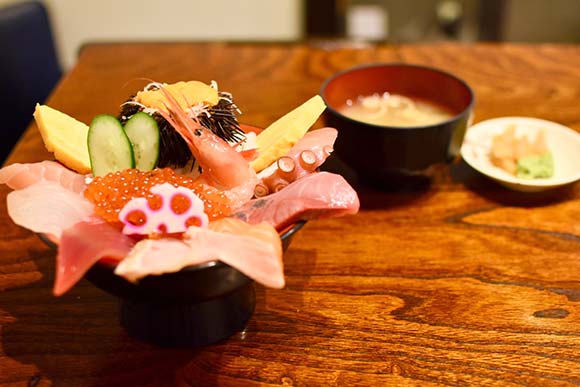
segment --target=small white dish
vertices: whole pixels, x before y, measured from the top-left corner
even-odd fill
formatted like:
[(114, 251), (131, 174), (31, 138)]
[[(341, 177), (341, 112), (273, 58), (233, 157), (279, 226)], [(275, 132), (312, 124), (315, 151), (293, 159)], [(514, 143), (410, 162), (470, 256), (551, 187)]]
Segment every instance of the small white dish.
[[(480, 122), (470, 127), (467, 132), (461, 150), (462, 158), (473, 168), (508, 188), (518, 191), (529, 192), (538, 192), (572, 183), (580, 179), (580, 134), (570, 128), (550, 121), (527, 117), (501, 117)], [(515, 133), (516, 137), (525, 135), (534, 139), (540, 130), (544, 131), (548, 149), (552, 152), (554, 163), (554, 174), (551, 178), (528, 179), (519, 178), (492, 164), (489, 158), (489, 153), (493, 137), (503, 132), (510, 125), (516, 125)]]

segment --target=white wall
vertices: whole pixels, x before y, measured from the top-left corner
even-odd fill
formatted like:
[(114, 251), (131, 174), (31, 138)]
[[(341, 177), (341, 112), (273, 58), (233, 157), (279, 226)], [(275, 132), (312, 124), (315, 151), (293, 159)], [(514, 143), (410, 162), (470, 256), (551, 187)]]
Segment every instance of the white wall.
[[(193, 40), (229, 40), (233, 41), (250, 40), (254, 41), (273, 40), (284, 41), (302, 38), (302, 0), (245, 0), (241, 1), (229, 0), (44, 0), (52, 23), (55, 40), (61, 63), (65, 69), (70, 68), (75, 62), (78, 50), (84, 43), (94, 41), (151, 41), (170, 40), (174, 41)], [(18, 2), (24, 0), (0, 0), (0, 5)]]

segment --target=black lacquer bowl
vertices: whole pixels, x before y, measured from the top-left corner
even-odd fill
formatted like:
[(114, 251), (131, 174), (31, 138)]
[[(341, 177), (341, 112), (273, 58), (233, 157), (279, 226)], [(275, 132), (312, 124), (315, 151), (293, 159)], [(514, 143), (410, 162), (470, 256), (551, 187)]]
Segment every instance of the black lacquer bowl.
[[(395, 176), (419, 172), (436, 163), (449, 161), (459, 154), (466, 130), (469, 125), (474, 103), (474, 95), (469, 85), (452, 74), (430, 67), (401, 63), (378, 63), (354, 67), (335, 74), (324, 82), (321, 88), (321, 95), (327, 105), (324, 117), (326, 125), (338, 128), (339, 132), (335, 147), (338, 157), (356, 171), (363, 180), (378, 181)], [(402, 95), (431, 102), (452, 112), (453, 117), (446, 121), (426, 126), (402, 127), (372, 124), (349, 118), (339, 112), (348, 99), (355, 100), (360, 96), (365, 96), (385, 92)]]
[[(130, 335), (147, 342), (166, 347), (193, 347), (207, 345), (228, 337), (244, 328), (253, 314), (255, 307), (255, 294), (253, 280), (230, 266), (218, 261), (214, 261), (184, 268), (178, 272), (148, 276), (136, 283), (132, 283), (114, 273), (115, 265), (98, 262), (84, 276), (93, 284), (106, 292), (118, 297), (120, 301), (120, 323)], [(280, 234), (284, 252), (287, 249), (294, 235), (304, 226), (305, 222), (300, 221)]]

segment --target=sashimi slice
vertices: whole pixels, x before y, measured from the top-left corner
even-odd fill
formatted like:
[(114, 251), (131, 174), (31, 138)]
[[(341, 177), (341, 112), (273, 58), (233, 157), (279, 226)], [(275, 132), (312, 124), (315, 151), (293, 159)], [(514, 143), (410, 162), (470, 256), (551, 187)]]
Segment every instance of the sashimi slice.
[(360, 205), (357, 194), (342, 176), (326, 172), (318, 172), (306, 176), (295, 181), (279, 192), (257, 199), (251, 200), (232, 215), (251, 224), (266, 222), (274, 226), (277, 230), (281, 230), (295, 222), (301, 220), (335, 217), (357, 213)]
[(63, 187), (71, 191), (78, 193), (82, 192), (86, 187), (85, 180), (85, 176), (69, 170), (59, 163), (54, 161), (41, 161), (43, 162), (23, 164), (18, 163), (12, 164), (0, 169), (0, 184), (6, 184), (11, 188), (17, 190), (25, 188), (33, 184), (43, 181), (49, 181), (58, 183)]
[(284, 279), (282, 257), (282, 248), (279, 235), (273, 227), (265, 223), (254, 225), (250, 225), (238, 219), (226, 218), (210, 223), (209, 228), (190, 227), (182, 240), (167, 238), (155, 240), (149, 239), (140, 241), (126, 258), (117, 265), (115, 273), (124, 277), (134, 282), (148, 275), (157, 275), (181, 270), (184, 266), (199, 264), (217, 259), (235, 268), (249, 277), (266, 286), (274, 288), (282, 288), (285, 284)]
[(48, 234), (54, 242), (60, 239), (62, 231), (85, 219), (93, 213), (93, 205), (80, 194), (64, 188), (60, 183), (52, 181), (42, 181), (11, 192), (7, 196), (7, 208), (10, 218), (18, 225), (37, 233)]
[(188, 265), (192, 265), (202, 263), (204, 259), (195, 255), (183, 240), (171, 238), (164, 238), (160, 239), (144, 239), (136, 243), (132, 250), (117, 266), (115, 270), (115, 274), (119, 275), (132, 282), (136, 282), (140, 279), (148, 275), (160, 275), (164, 273), (176, 272)]
[(282, 257), (283, 253), (280, 237), (275, 228), (266, 223), (251, 225), (238, 219), (230, 218), (224, 218), (209, 224), (209, 229), (194, 227), (189, 228), (185, 241), (194, 250), (204, 245), (208, 250), (208, 256), (214, 256), (210, 259), (217, 259), (235, 268), (249, 277), (265, 286), (279, 289), (285, 286)]
[(96, 262), (105, 257), (120, 260), (128, 254), (135, 245), (135, 241), (110, 224), (96, 218), (92, 218), (87, 221), (80, 222), (65, 230), (62, 234), (58, 250), (56, 276), (53, 291), (54, 295), (58, 296), (62, 295), (81, 279), (84, 275)]

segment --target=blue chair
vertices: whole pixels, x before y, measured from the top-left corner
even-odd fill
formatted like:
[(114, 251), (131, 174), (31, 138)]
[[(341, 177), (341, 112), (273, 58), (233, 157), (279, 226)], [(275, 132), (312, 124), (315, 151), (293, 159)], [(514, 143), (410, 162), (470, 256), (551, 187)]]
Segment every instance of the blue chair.
[(28, 1), (10, 5), (0, 8), (0, 165), (4, 161), (23, 132), (31, 122), (36, 102), (43, 103), (60, 78), (62, 73), (56, 55), (50, 23), (45, 8), (42, 3), (35, 1)]

